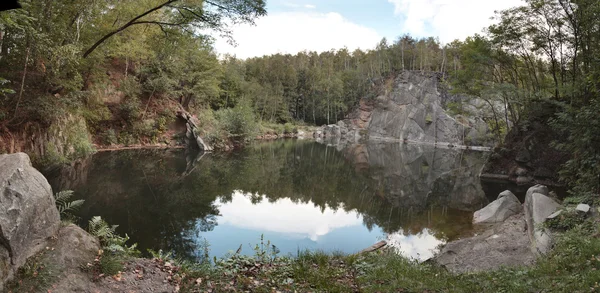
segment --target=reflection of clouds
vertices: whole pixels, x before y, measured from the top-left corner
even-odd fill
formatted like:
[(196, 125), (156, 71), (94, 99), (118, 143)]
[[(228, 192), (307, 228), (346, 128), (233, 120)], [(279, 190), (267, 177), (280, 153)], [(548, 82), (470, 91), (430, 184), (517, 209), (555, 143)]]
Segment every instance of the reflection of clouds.
[(229, 224), (236, 227), (257, 230), (282, 233), (299, 236), (303, 238), (308, 237), (313, 241), (337, 228), (362, 225), (362, 217), (355, 211), (347, 212), (342, 209), (333, 210), (327, 206), (323, 211), (311, 203), (294, 203), (288, 198), (278, 200), (270, 203), (267, 199), (263, 198), (256, 204), (252, 203), (250, 194), (245, 195), (239, 191), (235, 191), (230, 202), (224, 203), (220, 201), (217, 202), (221, 215), (218, 220), (220, 224)]
[(444, 241), (438, 239), (429, 232), (427, 229), (416, 235), (411, 235), (407, 236), (399, 232), (387, 235), (388, 244), (393, 247), (404, 256), (421, 261), (431, 258), (437, 251), (438, 246), (444, 243)]

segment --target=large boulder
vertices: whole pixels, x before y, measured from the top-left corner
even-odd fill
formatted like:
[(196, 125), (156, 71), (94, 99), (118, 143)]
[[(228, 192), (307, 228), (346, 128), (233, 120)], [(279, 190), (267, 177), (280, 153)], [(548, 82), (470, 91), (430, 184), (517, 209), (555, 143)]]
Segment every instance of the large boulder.
[(474, 214), (473, 223), (476, 224), (489, 224), (496, 223), (504, 221), (511, 216), (519, 213), (523, 210), (520, 202), (516, 196), (511, 192), (507, 190), (503, 192), (499, 195), (497, 200), (494, 201), (487, 206), (482, 209), (475, 212)]
[(475, 236), (454, 241), (447, 244), (434, 259), (436, 263), (444, 267), (452, 273), (469, 273), (496, 270), (505, 267), (520, 267), (534, 264), (535, 256), (528, 246), (529, 242), (523, 218), (523, 214), (517, 214)]
[(545, 186), (537, 185), (530, 188), (527, 192), (524, 205), (525, 217), (532, 251), (538, 255), (544, 255), (552, 248), (552, 236), (549, 230), (543, 227), (542, 226), (548, 216), (552, 215), (554, 213), (560, 208), (560, 204), (555, 201), (555, 200), (540, 192), (544, 192), (548, 195), (548, 191)]
[(25, 264), (27, 259), (45, 248), (49, 237), (56, 235), (60, 225), (60, 218), (55, 203), (51, 188), (44, 176), (38, 171), (32, 167), (29, 157), (23, 153), (7, 155), (0, 155), (0, 291), (5, 281), (12, 278), (17, 269)]

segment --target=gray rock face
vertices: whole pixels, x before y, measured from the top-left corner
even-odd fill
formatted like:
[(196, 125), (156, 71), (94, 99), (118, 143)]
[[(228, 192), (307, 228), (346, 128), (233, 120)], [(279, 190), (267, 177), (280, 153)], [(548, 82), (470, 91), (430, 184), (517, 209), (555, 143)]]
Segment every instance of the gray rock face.
[(516, 196), (512, 192), (508, 191), (504, 191), (499, 195), (498, 199), (494, 201), (484, 208), (475, 212), (474, 214), (473, 223), (476, 224), (487, 224), (503, 222), (504, 221), (511, 216), (519, 213), (523, 210), (520, 202)]
[(462, 144), (465, 132), (469, 127), (458, 122), (447, 114), (441, 104), (441, 95), (438, 89), (438, 83), (437, 76), (405, 71), (399, 75), (395, 81), (395, 86), (389, 94), (377, 98), (368, 128), (369, 136), (377, 138), (386, 138), (433, 143), (443, 143)]
[(549, 196), (549, 191), (547, 187), (543, 185), (539, 185), (539, 184), (528, 189), (528, 190), (526, 193), (526, 197), (531, 197), (532, 194), (537, 193), (544, 195)]
[[(392, 88), (374, 100), (361, 100), (360, 107), (350, 114), (341, 124), (325, 126), (321, 128), (322, 135), (316, 134), (317, 138), (337, 137), (341, 135), (343, 140), (356, 141), (356, 137), (368, 136), (369, 140), (398, 140), (429, 144), (452, 145), (492, 146), (494, 142), (488, 137), (489, 129), (483, 117), (488, 118), (486, 111), (492, 113), (488, 108), (492, 107), (480, 99), (457, 96), (447, 97), (442, 95), (437, 74), (417, 71), (402, 71), (395, 80)], [(449, 103), (448, 99), (460, 100), (463, 115), (450, 116), (451, 111), (446, 111), (443, 103)], [(494, 106), (495, 113), (501, 113), (503, 107)]]
[(518, 214), (510, 217), (505, 221), (496, 225), (479, 235), (473, 237), (462, 239), (448, 243), (434, 259), (439, 264), (443, 266), (453, 273), (461, 273), (487, 271), (501, 268), (502, 267), (514, 267), (534, 264), (535, 256), (528, 247), (529, 241), (525, 227), (525, 223), (522, 214)]
[(60, 220), (50, 185), (41, 173), (32, 167), (29, 157), (23, 153), (7, 155), (0, 155), (0, 287), (8, 279), (12, 278), (15, 271), (25, 263), (28, 258), (42, 250), (45, 246), (49, 237), (56, 235), (60, 225)]
[(78, 226), (71, 224), (71, 225), (61, 228), (58, 235), (56, 243), (52, 243), (55, 250), (51, 251), (51, 258), (54, 265), (65, 270), (77, 268), (84, 266), (87, 263), (93, 261), (100, 248), (100, 244), (97, 238), (89, 234)]
[(545, 195), (536, 191), (547, 192), (547, 188), (545, 186), (537, 185), (528, 190), (527, 193), (524, 204), (525, 216), (532, 251), (539, 255), (544, 255), (552, 248), (552, 238), (549, 230), (541, 226), (547, 218), (555, 213), (560, 207), (560, 206), (557, 202)]

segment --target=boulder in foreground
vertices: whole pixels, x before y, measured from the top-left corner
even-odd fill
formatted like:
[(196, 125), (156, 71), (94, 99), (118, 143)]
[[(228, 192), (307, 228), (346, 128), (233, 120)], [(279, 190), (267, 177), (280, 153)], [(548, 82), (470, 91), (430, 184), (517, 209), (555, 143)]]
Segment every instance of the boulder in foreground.
[(504, 221), (511, 216), (519, 213), (523, 210), (520, 202), (516, 196), (512, 192), (508, 191), (501, 192), (497, 199), (482, 209), (475, 212), (474, 214), (473, 223), (476, 224), (486, 224), (499, 223)]
[(42, 174), (32, 167), (29, 157), (23, 153), (0, 155), (0, 290), (8, 279), (12, 278), (17, 269), (25, 264), (26, 260), (45, 248), (49, 237), (56, 235), (60, 225), (60, 219), (50, 185)]
[(557, 211), (561, 206), (560, 204), (548, 196), (548, 190), (545, 186), (537, 185), (530, 188), (527, 192), (524, 205), (526, 223), (532, 251), (538, 255), (545, 255), (552, 247), (552, 239), (550, 231), (542, 226), (546, 219)]

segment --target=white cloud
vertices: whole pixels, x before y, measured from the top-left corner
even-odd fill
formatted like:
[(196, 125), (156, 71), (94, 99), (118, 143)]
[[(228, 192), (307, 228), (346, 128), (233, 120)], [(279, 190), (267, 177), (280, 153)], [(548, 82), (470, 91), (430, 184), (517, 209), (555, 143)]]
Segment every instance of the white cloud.
[(394, 233), (387, 236), (388, 245), (395, 248), (398, 252), (406, 257), (422, 261), (431, 258), (437, 251), (438, 246), (444, 243), (444, 241), (438, 239), (429, 232), (426, 228), (421, 234), (405, 236), (402, 232)]
[(339, 49), (345, 46), (351, 51), (357, 48), (366, 49), (373, 48), (382, 38), (375, 30), (353, 23), (336, 13), (294, 12), (283, 12), (271, 14), (256, 21), (256, 26), (242, 25), (233, 28), (233, 38), (239, 46), (235, 47), (229, 45), (225, 39), (217, 39), (215, 45), (216, 51), (221, 54), (231, 54), (243, 59), (251, 57), (281, 53), (287, 53), (294, 54), (303, 50), (320, 52), (335, 49)]
[(500, 1), (496, 0), (387, 0), (395, 6), (394, 14), (403, 18), (402, 29), (406, 32), (419, 37), (438, 36), (442, 42), (447, 43), (457, 39), (461, 40), (476, 33), (481, 33), (483, 29), (493, 23), (490, 18), (494, 16), (494, 11), (501, 10), (517, 6), (523, 4), (523, 0), (504, 0)]
[(304, 7), (308, 9), (314, 9), (317, 7), (314, 5), (310, 4), (306, 4)]
[(225, 203), (218, 203), (221, 216), (219, 220), (219, 224), (229, 224), (236, 227), (295, 235), (299, 235), (303, 237), (307, 237), (316, 242), (319, 236), (323, 236), (338, 228), (362, 225), (362, 217), (358, 215), (356, 211), (345, 212), (343, 209), (334, 210), (330, 208), (326, 208), (322, 211), (312, 203), (294, 203), (288, 198), (278, 200), (272, 203), (263, 198), (259, 204), (253, 204), (250, 199), (250, 195), (245, 195), (237, 190), (232, 197), (232, 201)]

